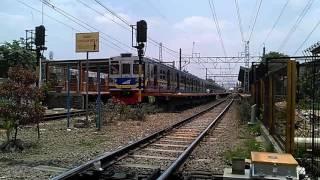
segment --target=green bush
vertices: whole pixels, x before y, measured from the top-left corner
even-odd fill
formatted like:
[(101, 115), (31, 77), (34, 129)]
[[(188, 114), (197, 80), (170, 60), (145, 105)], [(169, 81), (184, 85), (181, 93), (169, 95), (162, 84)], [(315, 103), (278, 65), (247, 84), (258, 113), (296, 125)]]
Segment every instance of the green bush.
[(249, 126), (250, 135), (251, 134), (255, 136), (257, 136), (261, 135), (261, 132), (260, 123), (255, 123), (257, 124), (253, 124)]
[(251, 154), (251, 151), (263, 151), (263, 145), (259, 142), (258, 142), (254, 139), (247, 139), (242, 146), (235, 149), (227, 150), (224, 155), (225, 159), (228, 164), (231, 164), (232, 162), (232, 158), (250, 158)]

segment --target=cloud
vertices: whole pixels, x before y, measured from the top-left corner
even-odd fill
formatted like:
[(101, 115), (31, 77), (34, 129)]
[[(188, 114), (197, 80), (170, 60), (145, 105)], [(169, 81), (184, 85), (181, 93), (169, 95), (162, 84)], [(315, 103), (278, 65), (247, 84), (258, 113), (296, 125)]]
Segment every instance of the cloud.
[[(191, 17), (187, 17), (180, 22), (177, 23), (173, 26), (178, 30), (180, 30), (192, 32), (211, 32), (214, 30), (216, 30), (216, 27), (212, 18), (201, 16), (189, 16)], [(227, 28), (230, 23), (226, 21), (222, 20), (218, 22), (221, 30)]]
[(213, 30), (215, 27), (215, 26), (212, 21), (212, 20), (207, 17), (197, 16), (190, 16), (192, 17), (188, 17), (182, 20), (182, 22), (179, 22), (174, 25), (174, 29), (175, 28), (178, 30), (182, 30), (190, 32), (200, 32)]
[(22, 23), (24, 24), (29, 20), (25, 17), (27, 16), (12, 14), (0, 12), (0, 20), (3, 24), (4, 23), (8, 25), (10, 24), (11, 25), (20, 24)]

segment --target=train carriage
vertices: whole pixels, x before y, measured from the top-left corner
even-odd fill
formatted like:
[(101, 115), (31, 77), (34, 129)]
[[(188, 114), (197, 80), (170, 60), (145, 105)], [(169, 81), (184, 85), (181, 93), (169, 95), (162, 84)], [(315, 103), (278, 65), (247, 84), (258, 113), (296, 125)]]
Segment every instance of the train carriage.
[[(164, 64), (159, 61), (144, 57), (142, 63), (142, 97), (147, 96), (144, 94), (152, 94), (156, 96), (160, 96), (164, 94), (172, 93), (201, 93), (224, 92), (225, 89), (213, 82), (201, 79), (187, 72), (180, 71), (172, 66)], [(135, 104), (139, 102), (139, 61), (137, 56), (133, 56), (130, 54), (121, 54), (121, 56), (114, 57), (109, 59), (109, 89), (112, 96), (118, 100), (126, 104)]]

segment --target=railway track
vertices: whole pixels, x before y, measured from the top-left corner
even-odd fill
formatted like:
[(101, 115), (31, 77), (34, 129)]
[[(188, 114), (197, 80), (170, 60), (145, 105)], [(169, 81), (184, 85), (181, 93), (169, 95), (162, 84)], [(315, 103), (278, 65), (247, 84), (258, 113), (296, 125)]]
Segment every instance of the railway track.
[(167, 128), (157, 132), (147, 137), (111, 153), (107, 153), (99, 157), (80, 166), (70, 170), (54, 178), (54, 180), (63, 179), (168, 179), (173, 177), (174, 175), (184, 163), (193, 150), (205, 136), (213, 126), (214, 127), (227, 111), (234, 100), (228, 97), (227, 99), (221, 100), (211, 107), (182, 121)]
[[(67, 118), (67, 114), (65, 111), (64, 113), (48, 114), (44, 116), (44, 121), (56, 120), (58, 119)], [(70, 112), (70, 117), (77, 116), (81, 116), (85, 115), (86, 111), (85, 110), (82, 110), (78, 111)]]

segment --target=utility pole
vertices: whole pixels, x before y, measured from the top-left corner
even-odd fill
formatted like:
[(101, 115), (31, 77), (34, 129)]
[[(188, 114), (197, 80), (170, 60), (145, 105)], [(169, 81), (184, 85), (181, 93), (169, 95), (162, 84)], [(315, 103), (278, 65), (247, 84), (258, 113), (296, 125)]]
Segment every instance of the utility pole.
[(250, 58), (249, 45), (249, 41), (246, 41), (245, 44), (245, 66), (246, 70), (245, 68), (244, 81), (244, 89), (246, 93), (248, 93), (250, 89), (249, 87), (250, 85), (249, 78), (250, 80), (249, 75), (249, 64)]
[(205, 68), (206, 72), (205, 80), (206, 79), (207, 81), (207, 74), (208, 76), (207, 72), (208, 68)]
[(193, 40), (192, 51), (192, 55), (191, 53), (192, 57), (193, 58), (194, 51), (195, 43)]
[(182, 70), (181, 66), (182, 56), (182, 51), (180, 47), (179, 52), (179, 70), (181, 71)]
[(162, 61), (163, 60), (162, 53), (162, 45), (163, 47), (162, 43), (159, 43), (159, 61)]
[(89, 84), (88, 86), (89, 74), (89, 52), (86, 52), (86, 78), (85, 76), (86, 80), (86, 122), (88, 122), (89, 118), (89, 109), (88, 111), (89, 106), (88, 103), (89, 105), (88, 92)]

